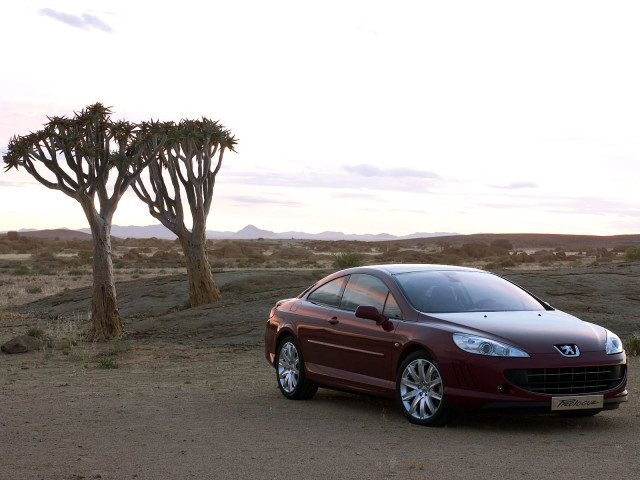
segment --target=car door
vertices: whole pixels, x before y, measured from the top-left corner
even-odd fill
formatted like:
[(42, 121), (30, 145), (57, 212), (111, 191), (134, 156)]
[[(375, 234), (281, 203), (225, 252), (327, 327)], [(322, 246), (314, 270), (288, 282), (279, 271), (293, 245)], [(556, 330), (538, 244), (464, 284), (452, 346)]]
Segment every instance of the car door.
[[(331, 327), (327, 329), (324, 341), (327, 347), (333, 353), (326, 357), (326, 366), (332, 370), (332, 375), (337, 376), (349, 385), (359, 384), (367, 388), (386, 389), (392, 387), (396, 375), (392, 370), (392, 359), (396, 344), (395, 327), (398, 322), (392, 319), (400, 319), (402, 315), (393, 296), (383, 282), (376, 277), (366, 274), (352, 274), (349, 278), (340, 300), (340, 305), (334, 308), (329, 320)], [(356, 308), (362, 305), (374, 306), (381, 312), (390, 317), (393, 327), (386, 330), (374, 321), (355, 317)]]
[(330, 347), (331, 329), (335, 323), (332, 319), (335, 307), (339, 306), (343, 291), (349, 277), (348, 275), (332, 280), (312, 290), (303, 301), (297, 302), (292, 310), (297, 319), (297, 336), (304, 356), (307, 369), (316, 372), (324, 366), (331, 362), (331, 358), (334, 352)]

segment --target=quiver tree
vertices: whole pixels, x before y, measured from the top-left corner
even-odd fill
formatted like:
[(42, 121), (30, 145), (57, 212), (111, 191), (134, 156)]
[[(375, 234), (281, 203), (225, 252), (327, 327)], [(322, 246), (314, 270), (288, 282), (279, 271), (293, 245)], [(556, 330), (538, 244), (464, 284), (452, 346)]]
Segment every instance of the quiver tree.
[[(133, 181), (157, 153), (164, 142), (164, 124), (151, 122), (137, 125), (124, 121), (111, 121), (109, 108), (97, 102), (74, 114), (74, 118), (50, 117), (42, 130), (23, 136), (14, 136), (10, 141), (7, 154), (2, 157), (7, 169), (22, 167), (40, 183), (51, 189), (58, 190), (79, 202), (87, 218), (93, 238), (93, 274), (92, 325), (88, 335), (89, 340), (100, 340), (117, 337), (123, 332), (117, 302), (113, 270), (110, 232), (114, 213), (122, 196)], [(116, 176), (109, 182), (112, 171)]]
[[(216, 176), (221, 167), (225, 150), (233, 151), (236, 143), (235, 137), (219, 123), (205, 118), (201, 120), (184, 120), (168, 129), (166, 142), (163, 148), (132, 186), (138, 197), (148, 205), (150, 214), (178, 237), (185, 256), (189, 282), (190, 306), (202, 305), (219, 301), (221, 296), (213, 277), (207, 255), (206, 238), (206, 223), (211, 206)], [(188, 205), (190, 217), (185, 218), (185, 209)], [(191, 220), (191, 230), (186, 226)]]

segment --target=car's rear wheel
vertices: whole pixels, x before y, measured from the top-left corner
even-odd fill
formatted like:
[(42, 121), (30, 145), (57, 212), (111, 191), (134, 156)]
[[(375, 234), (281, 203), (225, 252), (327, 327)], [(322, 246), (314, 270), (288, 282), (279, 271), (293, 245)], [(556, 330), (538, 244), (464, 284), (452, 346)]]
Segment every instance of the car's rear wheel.
[(426, 426), (441, 426), (450, 419), (450, 409), (447, 404), (444, 395), (444, 384), (439, 370), (435, 362), (428, 356), (427, 352), (419, 351), (408, 356), (402, 364), (398, 372), (396, 383), (396, 397), (402, 411), (406, 418), (413, 423)]
[(277, 376), (278, 386), (283, 395), (289, 399), (298, 400), (311, 398), (316, 392), (318, 387), (312, 382), (306, 378), (303, 355), (297, 342), (293, 337), (289, 336), (284, 339), (279, 345), (275, 364)]

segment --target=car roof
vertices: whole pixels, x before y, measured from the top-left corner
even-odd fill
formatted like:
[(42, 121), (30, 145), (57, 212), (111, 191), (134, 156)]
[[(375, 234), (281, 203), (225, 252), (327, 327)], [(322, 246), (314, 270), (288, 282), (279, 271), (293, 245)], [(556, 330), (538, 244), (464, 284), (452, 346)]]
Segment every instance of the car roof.
[(358, 267), (346, 270), (349, 271), (356, 271), (365, 272), (367, 269), (381, 271), (391, 275), (415, 272), (440, 271), (483, 271), (474, 268), (454, 266), (450, 265), (428, 264), (384, 264), (380, 265), (374, 265), (363, 267)]

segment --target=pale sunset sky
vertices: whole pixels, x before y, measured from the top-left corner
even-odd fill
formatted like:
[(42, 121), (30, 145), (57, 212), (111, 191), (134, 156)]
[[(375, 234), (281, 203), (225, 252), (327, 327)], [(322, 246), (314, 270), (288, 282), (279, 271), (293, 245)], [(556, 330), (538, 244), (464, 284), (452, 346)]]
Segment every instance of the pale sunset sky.
[[(11, 137), (40, 129), (50, 115), (67, 115), (97, 101), (113, 108), (113, 118), (134, 121), (208, 117), (220, 121), (238, 137), (238, 154), (227, 153), (217, 183), (207, 229), (236, 231), (249, 224), (278, 232), (286, 231), (409, 234), (413, 232), (619, 234), (640, 232), (640, 1), (376, 1), (182, 0), (178, 2), (122, 0), (24, 0), (1, 3), (0, 150), (3, 154)], [(57, 191), (50, 191), (21, 170), (0, 171), (0, 231), (28, 228), (87, 228), (81, 205)], [(114, 225), (148, 225), (157, 223), (130, 190), (115, 211)]]

